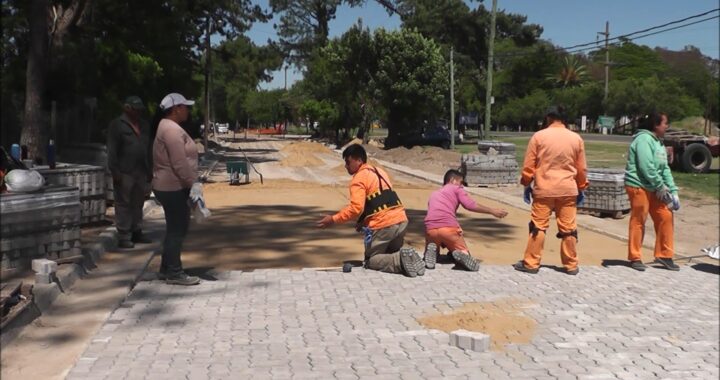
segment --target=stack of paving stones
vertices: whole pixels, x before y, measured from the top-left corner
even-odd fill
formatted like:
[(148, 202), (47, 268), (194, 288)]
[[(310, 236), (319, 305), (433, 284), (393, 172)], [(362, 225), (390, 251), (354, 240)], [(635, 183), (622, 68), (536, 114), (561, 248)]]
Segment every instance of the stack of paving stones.
[(104, 220), (106, 211), (106, 184), (105, 171), (102, 167), (89, 165), (77, 164), (60, 164), (54, 169), (49, 169), (46, 165), (35, 169), (42, 174), (48, 184), (73, 187), (77, 187), (80, 193), (81, 213), (81, 224), (87, 224)]
[(496, 141), (479, 141), (478, 146), (479, 154), (463, 154), (461, 158), (461, 170), (465, 175), (465, 180), (469, 185), (482, 186), (507, 185), (518, 183), (518, 165), (515, 154), (515, 145), (511, 143), (507, 143)]
[(625, 190), (624, 183), (624, 171), (615, 169), (588, 169), (587, 176), (590, 184), (585, 193), (585, 204), (578, 209), (585, 211), (613, 214), (619, 217), (625, 212), (630, 209), (629, 199)]
[[(280, 269), (214, 273), (215, 280), (192, 287), (177, 287), (157, 281), (139, 282), (125, 301), (106, 320), (68, 375), (67, 379), (375, 379), (718, 379), (718, 366), (720, 299), (716, 274), (685, 266), (678, 272), (652, 268), (642, 274), (623, 266), (584, 266), (577, 277), (543, 267), (537, 275), (521, 274), (508, 266), (486, 265), (477, 272), (452, 271), (452, 265), (441, 265), (420, 277), (412, 278), (357, 268), (350, 273), (335, 271), (295, 271)], [(509, 300), (517, 300), (524, 316), (537, 322), (530, 342), (509, 344), (501, 350), (478, 352), (449, 345), (450, 334), (421, 326), (416, 318), (453, 311), (466, 303)]]
[(38, 258), (57, 259), (81, 254), (80, 231), (80, 201), (79, 190), (73, 187), (55, 186), (47, 186), (41, 190), (33, 193), (5, 193), (0, 195), (0, 246), (1, 266), (2, 270), (23, 270), (29, 268), (32, 260)]

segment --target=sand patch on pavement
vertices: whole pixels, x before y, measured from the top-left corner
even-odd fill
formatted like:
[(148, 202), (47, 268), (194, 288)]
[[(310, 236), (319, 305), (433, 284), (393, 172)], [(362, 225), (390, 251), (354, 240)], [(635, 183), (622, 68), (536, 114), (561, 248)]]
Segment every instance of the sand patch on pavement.
[(440, 330), (448, 333), (461, 329), (483, 333), (491, 336), (491, 349), (495, 351), (502, 351), (507, 344), (526, 344), (530, 342), (535, 332), (536, 322), (523, 314), (522, 309), (532, 305), (528, 302), (511, 299), (502, 299), (493, 302), (483, 303), (466, 303), (461, 307), (449, 313), (432, 315), (416, 319), (419, 323), (427, 328)]

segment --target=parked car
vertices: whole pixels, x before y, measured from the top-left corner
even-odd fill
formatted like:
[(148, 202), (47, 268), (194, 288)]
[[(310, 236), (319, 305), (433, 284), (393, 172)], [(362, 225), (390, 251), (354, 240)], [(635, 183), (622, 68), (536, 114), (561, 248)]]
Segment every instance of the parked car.
[(228, 133), (229, 129), (229, 124), (227, 123), (223, 123), (225, 124), (217, 124), (217, 133), (223, 134)]

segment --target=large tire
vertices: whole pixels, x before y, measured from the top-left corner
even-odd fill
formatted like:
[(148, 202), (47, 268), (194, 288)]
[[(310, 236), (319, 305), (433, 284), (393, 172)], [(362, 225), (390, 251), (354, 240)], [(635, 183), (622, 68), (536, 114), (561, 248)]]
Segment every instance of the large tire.
[(709, 171), (712, 161), (712, 155), (708, 147), (700, 143), (693, 143), (686, 147), (682, 155), (682, 167), (685, 172), (696, 173), (704, 173)]

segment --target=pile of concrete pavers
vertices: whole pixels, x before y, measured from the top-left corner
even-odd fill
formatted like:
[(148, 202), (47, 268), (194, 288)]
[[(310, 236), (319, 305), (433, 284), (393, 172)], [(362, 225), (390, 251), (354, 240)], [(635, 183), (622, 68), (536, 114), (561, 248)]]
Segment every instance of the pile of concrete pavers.
[(479, 154), (463, 154), (461, 158), (461, 166), (460, 170), (464, 173), (466, 182), (470, 185), (476, 186), (509, 185), (518, 183), (518, 165), (515, 154), (515, 144), (496, 141), (479, 141), (478, 146)]
[(79, 188), (80, 196), (81, 224), (88, 224), (104, 220), (106, 212), (106, 188), (105, 169), (99, 166), (86, 165), (80, 164), (60, 163), (56, 168), (52, 169), (46, 166), (36, 167), (35, 170), (42, 174), (48, 184), (75, 187)]
[(80, 230), (81, 212), (79, 190), (74, 187), (57, 186), (51, 185), (33, 193), (5, 193), (0, 195), (1, 232), (0, 239), (0, 267), (3, 272), (9, 270), (22, 270), (30, 267), (31, 260), (38, 258), (56, 259), (81, 255)]
[(624, 171), (616, 169), (588, 169), (587, 176), (590, 184), (585, 193), (585, 201), (583, 206), (578, 208), (582, 211), (593, 212), (603, 214), (608, 214), (616, 218), (622, 218), (623, 214), (630, 209), (630, 203), (624, 185)]

